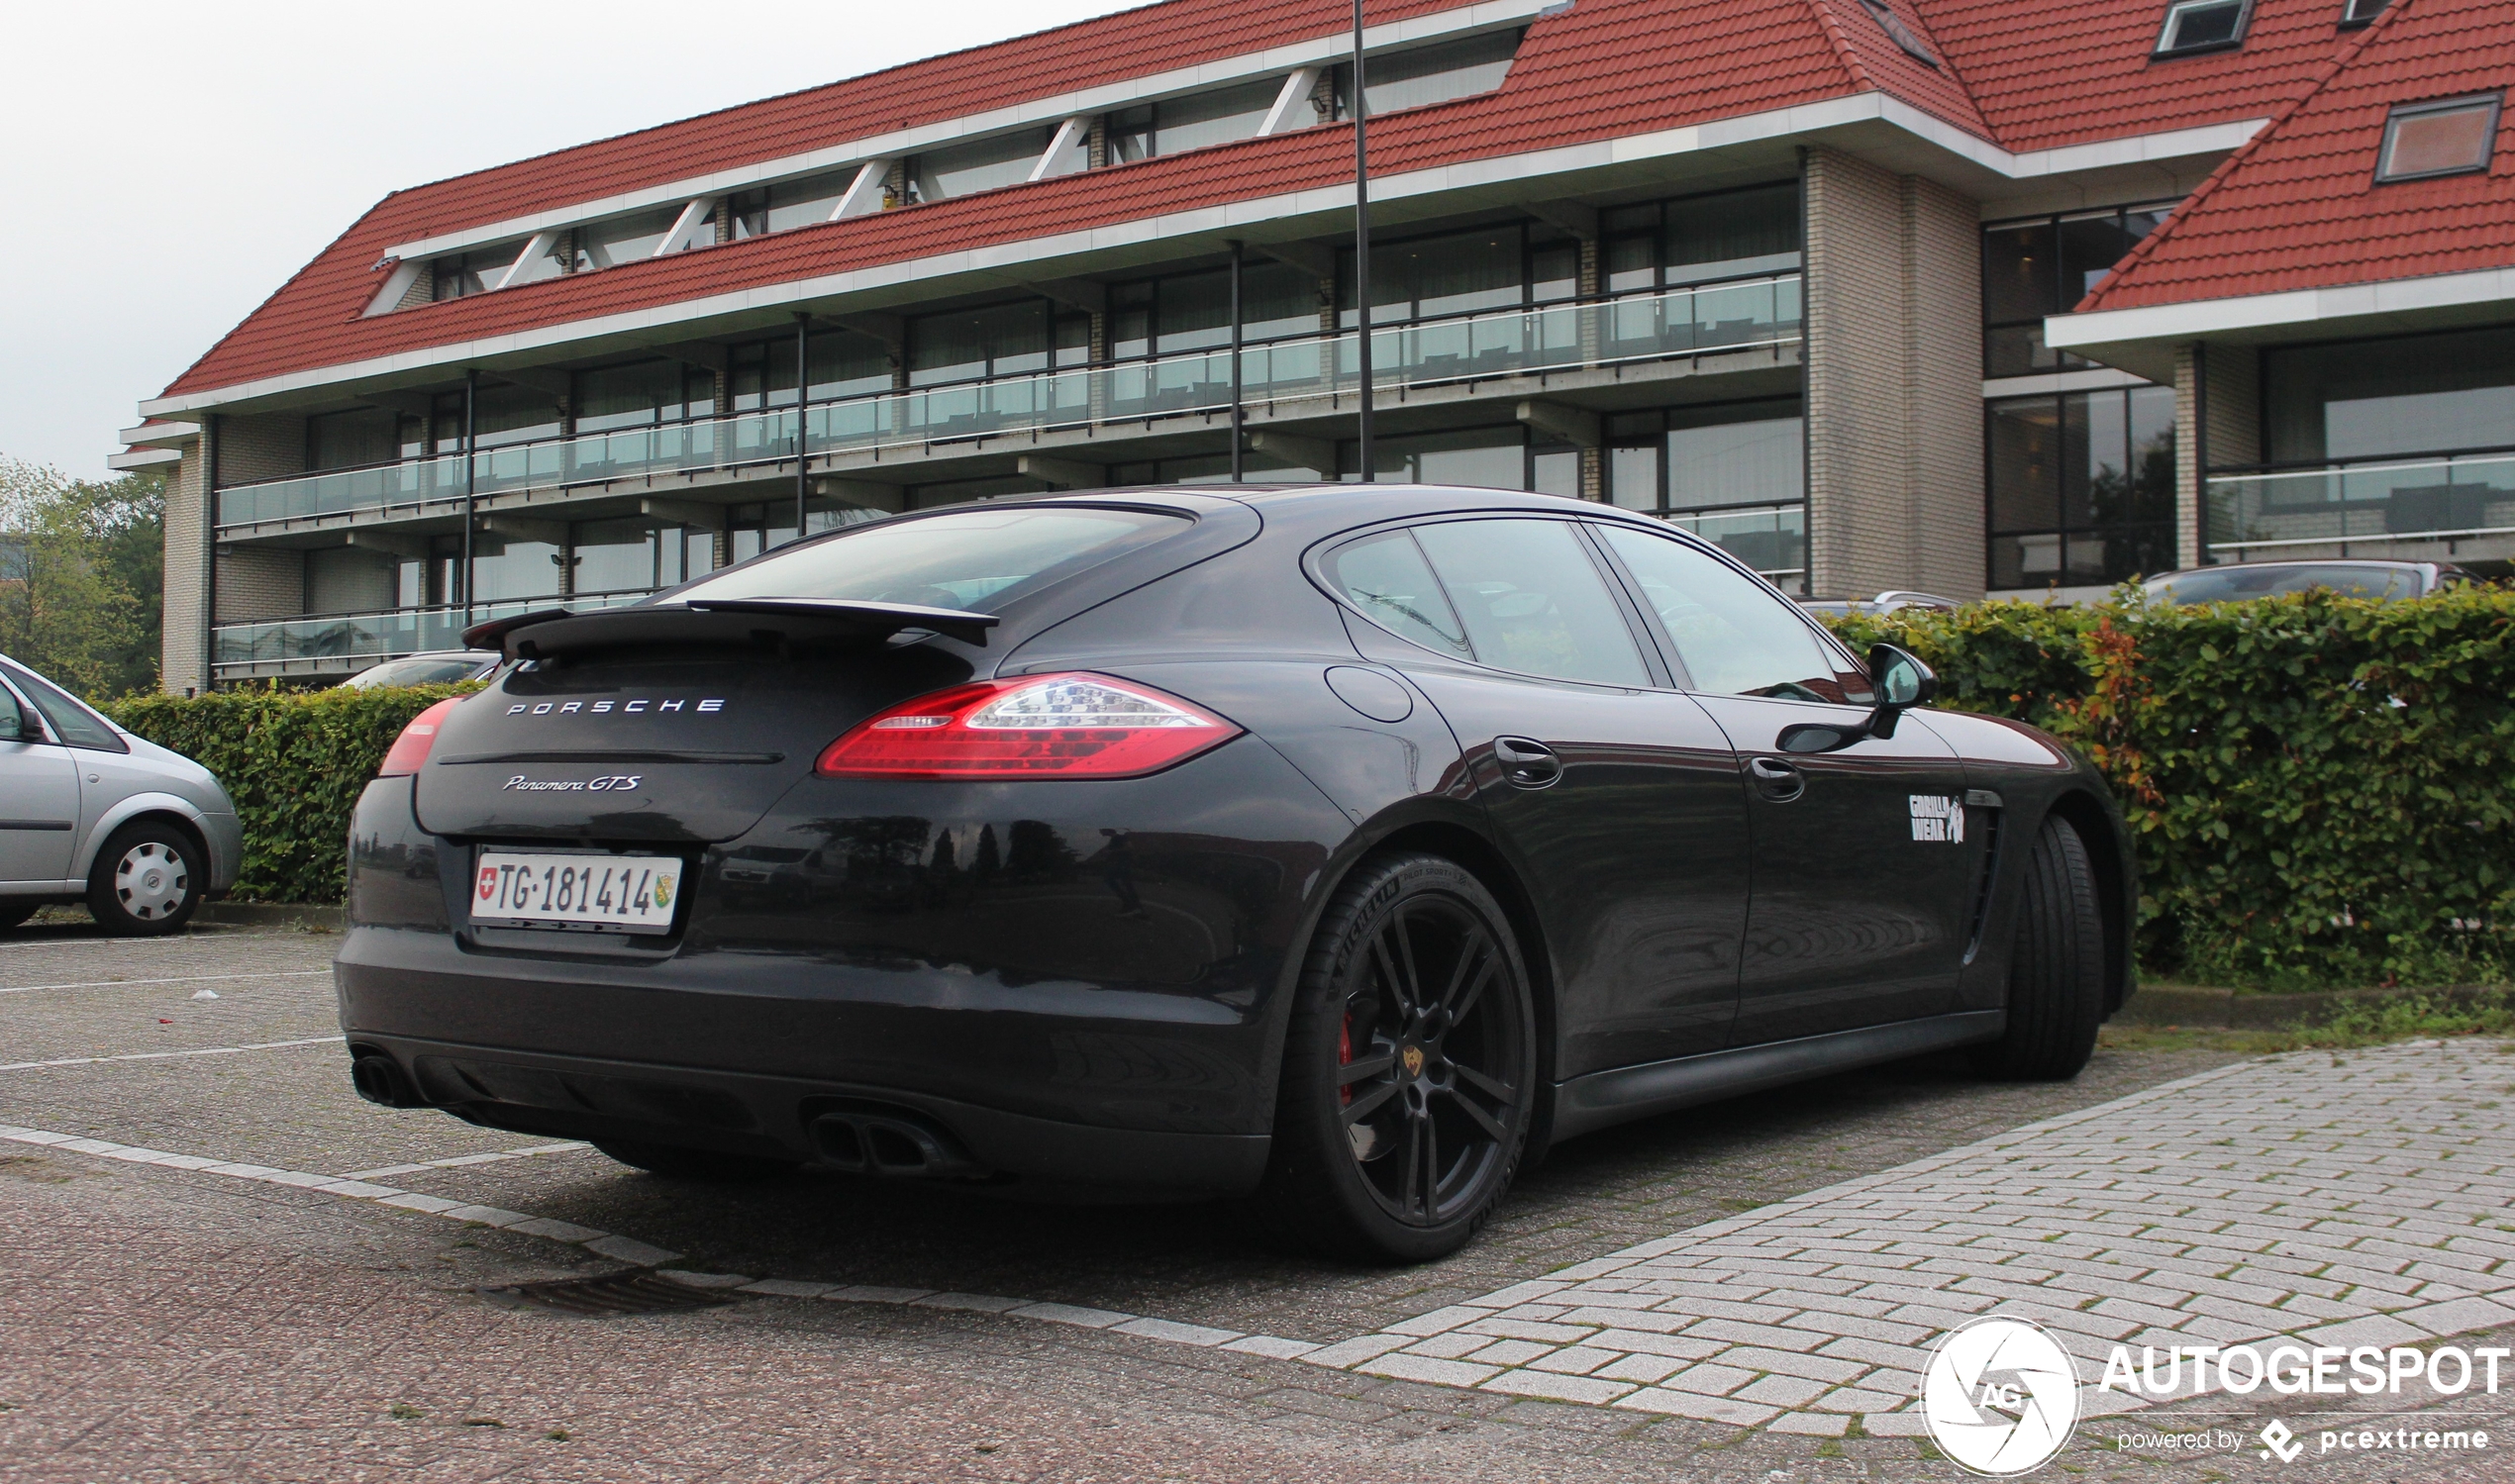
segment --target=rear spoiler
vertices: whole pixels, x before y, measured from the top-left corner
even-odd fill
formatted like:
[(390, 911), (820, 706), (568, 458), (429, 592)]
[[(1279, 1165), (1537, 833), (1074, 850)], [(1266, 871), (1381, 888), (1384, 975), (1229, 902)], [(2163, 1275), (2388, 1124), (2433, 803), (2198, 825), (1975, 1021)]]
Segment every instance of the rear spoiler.
[(661, 643), (735, 643), (840, 641), (876, 642), (909, 630), (925, 630), (982, 647), (999, 618), (990, 614), (904, 604), (853, 600), (774, 597), (696, 599), (578, 612), (554, 608), (482, 623), (463, 630), (461, 640), (468, 648), (500, 648), (509, 659), (535, 658), (568, 651)]

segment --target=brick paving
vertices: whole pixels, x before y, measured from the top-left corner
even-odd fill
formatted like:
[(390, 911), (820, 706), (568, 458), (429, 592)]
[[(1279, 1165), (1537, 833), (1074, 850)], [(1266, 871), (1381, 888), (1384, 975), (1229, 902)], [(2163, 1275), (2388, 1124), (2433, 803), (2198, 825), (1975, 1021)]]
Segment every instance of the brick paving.
[[(1312, 1352), (1305, 1358), (1379, 1375), (1825, 1435), (1921, 1435), (1915, 1398), (1931, 1344), (1948, 1329), (1992, 1312), (2033, 1320), (2058, 1336), (2095, 1382), (2112, 1347), (2223, 1346), (2288, 1339), (2306, 1345), (2408, 1345), (2515, 1326), (2515, 1063), (2507, 1043), (2465, 1041), (2283, 1056), (2223, 1068), (1590, 1260)], [(2118, 1391), (2087, 1397), (2088, 1412), (2144, 1410), (2150, 1401)]]

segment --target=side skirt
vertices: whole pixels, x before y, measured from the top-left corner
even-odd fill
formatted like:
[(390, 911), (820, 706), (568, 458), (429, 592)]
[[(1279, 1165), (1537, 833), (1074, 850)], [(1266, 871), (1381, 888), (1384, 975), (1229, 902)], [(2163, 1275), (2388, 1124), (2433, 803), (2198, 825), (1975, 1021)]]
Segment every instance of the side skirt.
[(1585, 1074), (1557, 1086), (1553, 1137), (1559, 1140), (1636, 1119), (1776, 1087), (1818, 1076), (1996, 1039), (2005, 1028), (2005, 1009), (1949, 1014)]

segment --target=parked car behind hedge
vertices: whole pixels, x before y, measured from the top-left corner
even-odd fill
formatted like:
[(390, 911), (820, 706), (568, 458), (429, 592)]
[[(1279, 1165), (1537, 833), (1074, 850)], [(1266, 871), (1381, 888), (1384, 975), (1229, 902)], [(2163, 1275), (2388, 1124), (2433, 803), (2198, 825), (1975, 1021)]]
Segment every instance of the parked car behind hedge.
[(205, 899), (224, 894), (238, 879), (243, 835), (234, 803), (210, 768), (118, 727), (29, 668), (0, 657), (0, 929), (15, 928), (46, 904), (84, 902), (99, 925), (119, 935), (151, 936), (180, 931)]

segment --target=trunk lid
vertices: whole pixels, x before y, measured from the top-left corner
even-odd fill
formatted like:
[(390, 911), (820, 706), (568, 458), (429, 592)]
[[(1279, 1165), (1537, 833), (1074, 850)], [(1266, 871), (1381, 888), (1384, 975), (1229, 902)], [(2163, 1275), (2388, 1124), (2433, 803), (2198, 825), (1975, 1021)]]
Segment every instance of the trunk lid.
[[(670, 619), (647, 609), (635, 645), (583, 643), (541, 654), (450, 712), (416, 785), (417, 818), (430, 835), (600, 844), (694, 844), (727, 841), (747, 831), (792, 786), (810, 773), (820, 752), (857, 721), (894, 702), (971, 678), (968, 660), (930, 643), (896, 646), (869, 638), (798, 643), (788, 632), (740, 637), (705, 634), (706, 615), (688, 615), (676, 640)], [(564, 627), (585, 627), (599, 641), (601, 627), (580, 618), (519, 634), (525, 640)]]

